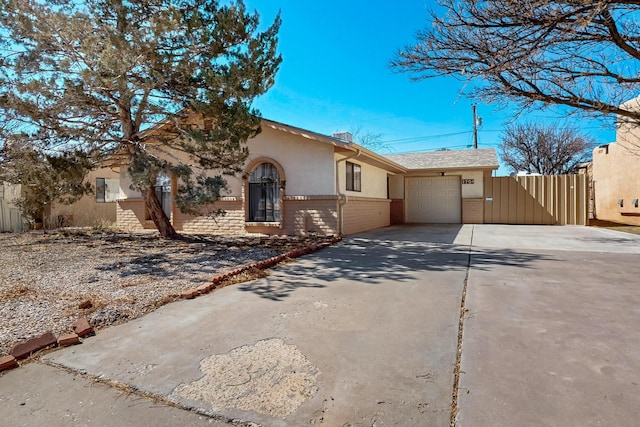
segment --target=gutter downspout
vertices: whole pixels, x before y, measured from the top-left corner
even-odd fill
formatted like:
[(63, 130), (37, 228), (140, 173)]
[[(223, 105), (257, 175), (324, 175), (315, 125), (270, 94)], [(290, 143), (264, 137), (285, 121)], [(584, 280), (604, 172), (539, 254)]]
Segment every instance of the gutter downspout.
[(336, 161), (336, 192), (338, 196), (338, 231), (340, 236), (344, 236), (343, 229), (343, 209), (348, 201), (348, 197), (346, 193), (340, 193), (340, 186), (339, 163), (345, 161), (356, 158), (361, 155), (361, 151), (358, 147), (355, 153), (343, 158)]

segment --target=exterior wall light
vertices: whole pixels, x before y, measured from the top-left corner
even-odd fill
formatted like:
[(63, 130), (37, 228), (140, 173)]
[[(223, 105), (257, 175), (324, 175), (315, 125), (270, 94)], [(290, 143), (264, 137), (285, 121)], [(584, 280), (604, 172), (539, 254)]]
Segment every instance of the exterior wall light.
[(619, 207), (623, 207), (623, 199), (619, 199), (617, 203), (619, 206)]
[(636, 198), (637, 199), (633, 199), (631, 203), (633, 207), (638, 208), (638, 199)]

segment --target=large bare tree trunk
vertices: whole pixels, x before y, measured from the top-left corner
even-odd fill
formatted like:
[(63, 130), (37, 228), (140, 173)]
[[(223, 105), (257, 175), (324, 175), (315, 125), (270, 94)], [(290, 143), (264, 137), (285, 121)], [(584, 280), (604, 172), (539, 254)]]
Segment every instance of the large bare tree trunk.
[(173, 239), (178, 237), (178, 235), (164, 211), (153, 189), (148, 189), (143, 191), (142, 192), (146, 206), (153, 221), (161, 236), (165, 238)]

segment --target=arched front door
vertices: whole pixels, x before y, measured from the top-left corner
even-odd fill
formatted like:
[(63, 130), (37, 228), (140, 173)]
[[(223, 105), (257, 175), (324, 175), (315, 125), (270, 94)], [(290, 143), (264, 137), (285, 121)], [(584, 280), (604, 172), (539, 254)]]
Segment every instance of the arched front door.
[(275, 165), (265, 162), (257, 165), (253, 170), (249, 178), (249, 213), (248, 218), (250, 222), (276, 222), (280, 221), (280, 196), (279, 191), (280, 183), (280, 179), (278, 171)]

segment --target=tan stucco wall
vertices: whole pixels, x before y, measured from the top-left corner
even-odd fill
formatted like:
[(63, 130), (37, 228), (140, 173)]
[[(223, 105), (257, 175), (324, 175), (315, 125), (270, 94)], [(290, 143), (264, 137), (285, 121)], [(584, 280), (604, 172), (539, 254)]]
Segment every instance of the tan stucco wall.
[[(339, 192), (347, 195), (351, 197), (387, 198), (387, 179), (388, 171), (366, 163), (364, 158), (359, 157), (346, 159), (346, 156), (337, 153), (335, 156), (336, 161), (341, 160), (338, 164), (338, 174)], [(346, 162), (348, 161), (361, 166), (361, 191), (346, 191)]]
[[(254, 159), (263, 157), (275, 159), (283, 167), (286, 177), (285, 194), (296, 196), (300, 195), (311, 196), (317, 196), (335, 194), (335, 183), (333, 147), (329, 144), (300, 137), (263, 126), (263, 131), (255, 138), (251, 140), (247, 144), (250, 154), (247, 164), (251, 163)], [(239, 194), (237, 184), (234, 182), (231, 194), (235, 195)]]
[[(636, 126), (631, 130), (627, 127), (621, 126), (617, 133), (617, 142), (593, 150), (593, 188), (595, 199), (595, 209), (594, 216), (598, 219), (630, 224), (640, 225), (640, 207), (632, 206), (632, 199), (640, 199), (640, 132)], [(621, 208), (618, 203), (619, 199), (624, 202)]]
[[(271, 234), (303, 234), (308, 233), (337, 234), (339, 230), (339, 207), (336, 189), (336, 181), (341, 191), (349, 198), (363, 199), (355, 202), (347, 209), (349, 213), (359, 212), (360, 218), (352, 223), (362, 222), (353, 229), (388, 226), (390, 217), (387, 190), (387, 170), (369, 163), (365, 154), (351, 161), (361, 166), (362, 188), (360, 192), (346, 191), (346, 176), (345, 161), (340, 161), (336, 180), (336, 161), (346, 158), (344, 154), (335, 154), (333, 144), (306, 138), (303, 134), (298, 135), (264, 126), (262, 132), (247, 143), (250, 154), (244, 168), (246, 177), (256, 163), (272, 160), (282, 172), (280, 177), (285, 181), (281, 194), (281, 223), (248, 223), (244, 214), (245, 206), (246, 181), (240, 176), (227, 178), (229, 190), (224, 196), (235, 200), (232, 208), (228, 202), (222, 207), (228, 214), (214, 220), (201, 217), (191, 217), (180, 214), (174, 203), (172, 221), (177, 230), (200, 232), (219, 232), (228, 233), (256, 232)], [(129, 189), (130, 181), (124, 172), (121, 181), (121, 190), (130, 200), (121, 201), (118, 210), (118, 225), (129, 228), (140, 228), (150, 226), (144, 222), (144, 207), (141, 203), (140, 194)], [(184, 155), (174, 152), (169, 155), (187, 161)], [(382, 200), (382, 208), (376, 204)]]
[[(78, 201), (70, 205), (55, 204), (51, 210), (50, 217), (44, 220), (49, 222), (48, 226), (55, 227), (61, 225), (66, 225), (86, 227), (105, 226), (112, 226), (116, 224), (117, 216), (117, 208), (115, 202), (97, 203), (95, 194), (91, 194), (83, 197)], [(90, 172), (87, 176), (86, 181), (90, 183), (95, 188), (96, 178), (119, 178), (119, 173), (109, 168), (102, 168)], [(62, 217), (65, 217), (64, 222), (61, 222)]]
[(389, 176), (389, 199), (404, 199), (404, 182), (405, 176), (400, 174), (397, 175)]

